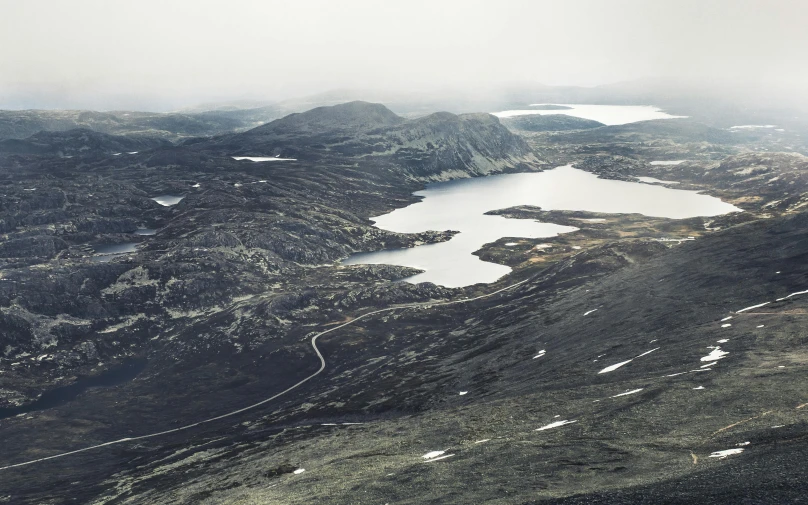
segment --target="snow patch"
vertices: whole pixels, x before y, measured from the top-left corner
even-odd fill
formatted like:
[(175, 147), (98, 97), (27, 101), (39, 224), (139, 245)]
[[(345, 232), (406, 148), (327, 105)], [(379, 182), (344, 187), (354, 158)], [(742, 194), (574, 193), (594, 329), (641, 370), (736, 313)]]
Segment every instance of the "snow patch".
[(564, 420), (560, 421), (557, 421), (536, 429), (535, 431), (542, 431), (562, 426), (569, 424), (575, 423), (578, 421), (576, 420)]
[(446, 453), (445, 449), (442, 451), (432, 451), (427, 453), (422, 456), (423, 459), (432, 459), (442, 455)]
[(454, 456), (454, 454), (449, 454), (439, 457), (438, 457), (424, 461), (427, 463), (441, 460)]
[(618, 363), (607, 367), (598, 372), (598, 374), (601, 374), (611, 372), (633, 361), (633, 359), (629, 359), (629, 360)]
[(719, 360), (723, 358), (729, 354), (728, 352), (722, 351), (720, 347), (716, 347), (706, 356), (703, 357), (699, 360), (704, 362), (711, 361), (715, 361)]
[(634, 359), (647, 355), (659, 349), (659, 347), (658, 347), (651, 350), (645, 352), (639, 355), (635, 358)]
[(618, 397), (625, 396), (637, 393), (643, 390), (645, 388), (640, 388), (628, 391), (610, 397), (610, 398), (614, 398)]
[(598, 372), (598, 374), (607, 373), (615, 370), (627, 364), (636, 359), (649, 354), (659, 349), (659, 347), (650, 350), (645, 352), (629, 360), (615, 364), (605, 368)]
[(710, 458), (724, 459), (729, 456), (739, 454), (740, 454), (745, 450), (742, 448), (734, 448), (736, 449), (731, 449), (720, 451), (716, 451), (710, 454)]

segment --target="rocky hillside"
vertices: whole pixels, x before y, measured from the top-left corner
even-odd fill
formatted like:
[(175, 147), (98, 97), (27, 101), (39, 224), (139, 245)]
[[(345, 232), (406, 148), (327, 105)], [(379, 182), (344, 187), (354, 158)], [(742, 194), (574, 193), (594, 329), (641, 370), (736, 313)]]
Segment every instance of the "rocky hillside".
[(519, 116), (501, 119), (501, 122), (510, 129), (516, 131), (545, 132), (575, 130), (581, 130), (601, 127), (606, 125), (597, 121), (590, 120), (562, 114), (555, 114), (541, 115), (531, 115)]
[(410, 120), (401, 119), (383, 105), (364, 102), (352, 102), (329, 107), (321, 107), (305, 113), (291, 115), (245, 133), (204, 140), (189, 141), (187, 145), (194, 150), (244, 156), (278, 156), (314, 160), (325, 157), (358, 162), (361, 166), (374, 171), (384, 167), (420, 181), (442, 180), (501, 172), (519, 169), (528, 170), (541, 164), (524, 141), (499, 123), (497, 118), (488, 114), (472, 114), (456, 115), (444, 112)]
[(597, 129), (591, 129), (586, 131), (562, 134), (552, 138), (557, 142), (578, 144), (593, 143), (607, 143), (612, 144), (621, 142), (630, 143), (640, 143), (658, 140), (672, 141), (680, 143), (691, 142), (697, 142), (715, 144), (731, 144), (736, 142), (732, 132), (708, 126), (689, 119), (672, 119), (660, 121), (645, 121), (620, 125), (612, 125)]
[[(517, 169), (527, 170), (541, 163), (522, 139), (505, 128), (496, 117), (489, 114), (464, 114), (436, 113), (425, 117), (409, 121), (396, 127), (369, 134), (363, 139), (363, 144), (371, 147), (370, 157), (387, 157), (406, 168), (410, 176), (423, 180), (446, 180), (454, 178), (492, 174)], [(352, 153), (351, 144), (346, 142), (345, 152)]]
[(172, 144), (165, 139), (151, 137), (110, 135), (83, 128), (63, 131), (42, 131), (22, 140), (12, 139), (0, 140), (0, 154), (17, 154), (69, 156), (98, 155), (117, 155), (144, 150), (170, 146)]
[[(804, 214), (744, 225), (650, 257), (645, 249), (624, 247), (612, 252), (624, 262), (608, 273), (597, 265), (609, 256), (595, 249), (579, 254), (495, 298), (453, 307), (413, 310), (366, 320), (328, 337), (324, 347), (329, 369), (295, 401), (282, 401), (259, 413), (228, 422), (229, 442), (215, 440), (215, 429), (165, 460), (157, 457), (169, 451), (142, 447), (137, 454), (152, 454), (153, 463), (113, 475), (103, 484), (115, 501), (181, 503), (204, 497), (206, 503), (355, 503), (358, 492), (370, 503), (634, 504), (639, 503), (798, 503), (808, 490), (801, 467), (808, 449), (806, 434), (806, 332), (800, 318), (808, 307), (805, 228), (808, 216)], [(749, 310), (764, 302), (765, 309)]]
[(301, 137), (326, 133), (336, 135), (346, 132), (354, 133), (393, 126), (405, 121), (383, 105), (359, 101), (354, 101), (332, 106), (318, 107), (302, 113), (294, 113), (249, 131), (243, 137), (256, 139), (265, 138), (269, 140), (282, 136), (293, 137)]

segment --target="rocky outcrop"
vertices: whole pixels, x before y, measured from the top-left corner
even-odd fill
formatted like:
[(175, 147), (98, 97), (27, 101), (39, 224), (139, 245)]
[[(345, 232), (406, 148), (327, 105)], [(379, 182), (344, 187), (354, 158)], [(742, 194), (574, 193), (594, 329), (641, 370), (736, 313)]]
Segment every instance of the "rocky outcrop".
[(489, 114), (471, 114), (455, 115), (448, 113), (437, 113), (426, 117), (410, 121), (399, 126), (374, 135), (369, 135), (365, 142), (373, 146), (372, 156), (389, 156), (398, 164), (405, 168), (407, 175), (419, 180), (439, 180), (492, 174), (520, 168), (524, 170), (537, 167), (540, 163), (525, 142), (502, 126), (497, 118)]

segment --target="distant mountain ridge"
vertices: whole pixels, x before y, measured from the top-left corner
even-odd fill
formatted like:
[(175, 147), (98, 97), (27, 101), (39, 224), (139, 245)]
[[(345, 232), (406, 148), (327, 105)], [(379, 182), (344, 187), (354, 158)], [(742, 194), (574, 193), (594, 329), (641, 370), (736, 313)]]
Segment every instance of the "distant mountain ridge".
[(0, 139), (24, 139), (41, 131), (64, 131), (80, 128), (89, 129), (97, 132), (115, 135), (158, 137), (173, 141), (191, 137), (215, 135), (248, 129), (277, 118), (283, 114), (275, 107), (270, 106), (254, 109), (221, 110), (196, 113), (162, 113), (127, 111), (102, 112), (81, 110), (0, 110)]
[(170, 146), (171, 143), (163, 139), (151, 137), (140, 137), (118, 136), (101, 133), (85, 128), (78, 128), (65, 131), (41, 131), (25, 139), (10, 139), (0, 140), (0, 153), (9, 154), (34, 155), (53, 155), (70, 156), (90, 154), (112, 154), (136, 151)]

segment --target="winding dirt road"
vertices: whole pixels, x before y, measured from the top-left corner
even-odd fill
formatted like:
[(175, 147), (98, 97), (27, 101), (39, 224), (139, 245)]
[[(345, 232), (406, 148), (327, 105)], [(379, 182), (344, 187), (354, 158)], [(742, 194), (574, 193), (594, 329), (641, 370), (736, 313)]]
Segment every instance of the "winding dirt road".
[(396, 306), (377, 310), (363, 314), (347, 322), (318, 333), (311, 338), (311, 344), (321, 364), (317, 371), (286, 389), (261, 401), (237, 410), (221, 415), (176, 428), (144, 435), (124, 438), (71, 451), (10, 465), (0, 467), (1, 470), (25, 466), (45, 461), (64, 457), (104, 447), (157, 437), (190, 429), (198, 426), (234, 416), (261, 406), (294, 390), (323, 372), (326, 367), (326, 362), (317, 345), (317, 339), (322, 336), (353, 324), (361, 320), (381, 313), (404, 309), (427, 308), (467, 303), (493, 296), (516, 287), (528, 281), (526, 279), (490, 293), (471, 298), (444, 302), (421, 302)]

